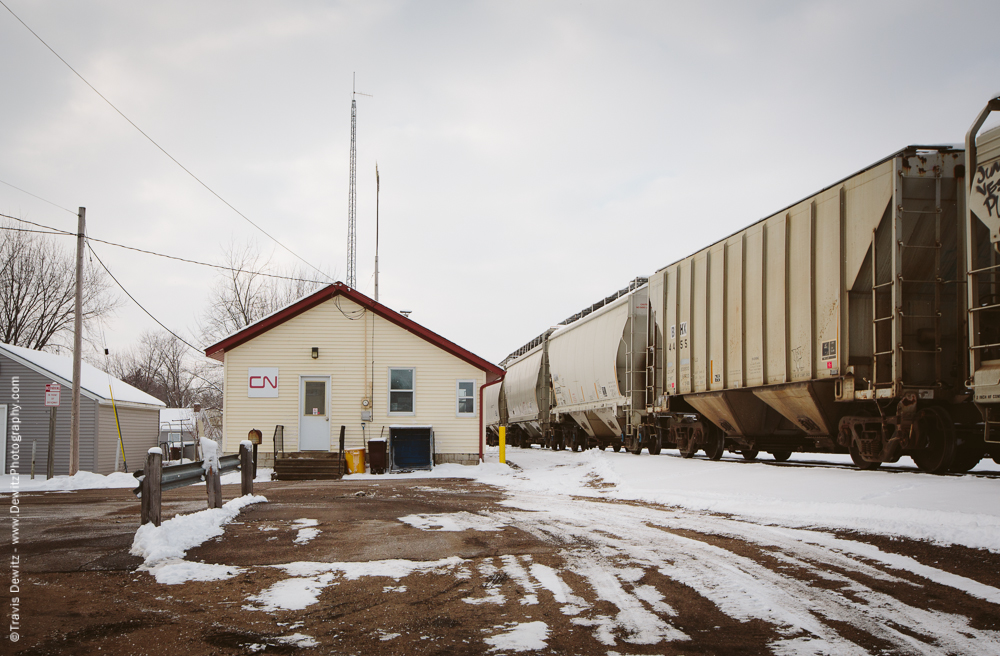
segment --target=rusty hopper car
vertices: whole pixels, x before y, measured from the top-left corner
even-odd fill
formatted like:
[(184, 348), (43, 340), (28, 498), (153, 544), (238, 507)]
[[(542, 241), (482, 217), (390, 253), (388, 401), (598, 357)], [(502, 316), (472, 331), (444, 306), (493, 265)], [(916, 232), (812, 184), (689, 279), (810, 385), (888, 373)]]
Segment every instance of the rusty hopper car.
[(674, 443), (687, 456), (702, 448), (716, 458), (724, 447), (754, 458), (759, 450), (768, 450), (780, 461), (794, 451), (847, 451), (859, 467), (869, 469), (909, 454), (924, 471), (942, 472), (951, 467), (975, 420), (959, 402), (967, 395), (965, 329), (966, 308), (962, 192), (965, 167), (964, 152), (953, 147), (908, 147), (836, 184), (660, 271), (649, 279), (655, 337), (647, 347), (657, 356), (649, 374), (649, 418), (666, 442)]

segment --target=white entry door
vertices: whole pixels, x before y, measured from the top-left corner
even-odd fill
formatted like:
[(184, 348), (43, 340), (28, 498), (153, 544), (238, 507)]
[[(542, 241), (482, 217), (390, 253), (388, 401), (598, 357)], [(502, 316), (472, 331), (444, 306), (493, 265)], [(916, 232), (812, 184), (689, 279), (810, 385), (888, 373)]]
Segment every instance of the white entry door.
[(329, 399), (330, 377), (308, 376), (300, 379), (299, 451), (330, 451), (330, 424)]

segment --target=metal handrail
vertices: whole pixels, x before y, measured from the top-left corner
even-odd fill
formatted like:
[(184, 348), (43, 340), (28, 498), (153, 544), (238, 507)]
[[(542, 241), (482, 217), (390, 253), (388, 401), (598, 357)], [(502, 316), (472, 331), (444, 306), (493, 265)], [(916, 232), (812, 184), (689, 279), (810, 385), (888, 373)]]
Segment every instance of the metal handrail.
[(971, 275), (980, 273), (993, 270), (1000, 269), (1000, 264), (969, 271), (968, 274)]

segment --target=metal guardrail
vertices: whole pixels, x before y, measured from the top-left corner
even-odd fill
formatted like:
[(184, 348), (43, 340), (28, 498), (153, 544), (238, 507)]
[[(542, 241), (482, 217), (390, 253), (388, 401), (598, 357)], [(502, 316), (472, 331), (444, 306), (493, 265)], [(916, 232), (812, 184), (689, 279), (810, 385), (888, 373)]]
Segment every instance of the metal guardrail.
[[(205, 472), (203, 468), (203, 461), (164, 467), (161, 471), (161, 480), (160, 487), (161, 491), (175, 489), (205, 481)], [(240, 470), (240, 458), (238, 454), (219, 457), (220, 469), (220, 476), (231, 472)], [(132, 475), (140, 481), (140, 485), (132, 491), (137, 497), (141, 498), (141, 482), (144, 476), (144, 470), (138, 470)]]

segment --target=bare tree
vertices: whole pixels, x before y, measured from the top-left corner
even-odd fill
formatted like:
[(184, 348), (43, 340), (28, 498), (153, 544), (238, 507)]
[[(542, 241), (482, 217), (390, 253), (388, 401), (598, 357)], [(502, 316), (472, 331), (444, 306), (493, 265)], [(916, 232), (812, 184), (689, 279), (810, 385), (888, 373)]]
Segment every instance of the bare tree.
[[(52, 345), (55, 339), (71, 333), (74, 318), (75, 264), (74, 258), (48, 237), (31, 233), (3, 230), (3, 237), (0, 241), (0, 342), (40, 350)], [(119, 305), (119, 300), (110, 293), (110, 283), (102, 272), (87, 268), (84, 273), (83, 288), (83, 320), (85, 324), (111, 313)]]
[(210, 372), (207, 366), (188, 358), (188, 347), (176, 337), (166, 332), (146, 332), (141, 335), (138, 344), (122, 352), (110, 355), (107, 364), (111, 374), (123, 381), (161, 400), (171, 408), (187, 408), (199, 402), (206, 407), (221, 408), (221, 392), (218, 384), (210, 379), (215, 375), (217, 367)]
[(201, 328), (206, 343), (216, 343), (225, 337), (278, 310), (298, 299), (322, 287), (325, 283), (314, 281), (315, 276), (300, 269), (285, 272), (272, 265), (270, 256), (265, 256), (255, 241), (238, 242), (233, 241), (224, 250), (224, 264), (231, 270), (219, 275), (210, 293), (209, 307), (204, 316)]

